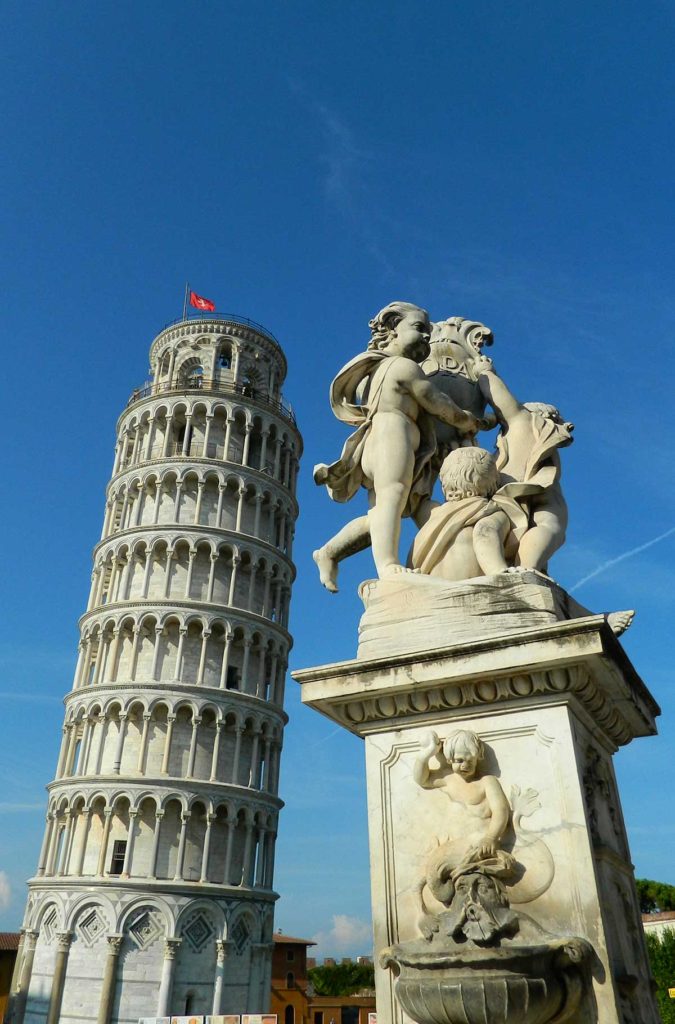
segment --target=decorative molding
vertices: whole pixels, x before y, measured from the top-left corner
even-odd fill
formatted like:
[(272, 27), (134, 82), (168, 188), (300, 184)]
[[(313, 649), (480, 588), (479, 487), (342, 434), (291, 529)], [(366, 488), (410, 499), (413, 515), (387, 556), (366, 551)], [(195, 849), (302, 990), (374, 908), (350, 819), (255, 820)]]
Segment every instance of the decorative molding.
[(493, 706), (519, 699), (524, 702), (540, 696), (551, 697), (575, 696), (617, 745), (626, 744), (633, 736), (633, 730), (617, 708), (595, 683), (587, 669), (580, 665), (571, 665), (566, 667), (493, 678), (448, 683), (444, 685), (415, 682), (415, 689), (370, 696), (367, 691), (362, 695), (351, 695), (343, 700), (331, 700), (331, 716), (348, 728), (361, 727), (374, 723), (438, 713)]

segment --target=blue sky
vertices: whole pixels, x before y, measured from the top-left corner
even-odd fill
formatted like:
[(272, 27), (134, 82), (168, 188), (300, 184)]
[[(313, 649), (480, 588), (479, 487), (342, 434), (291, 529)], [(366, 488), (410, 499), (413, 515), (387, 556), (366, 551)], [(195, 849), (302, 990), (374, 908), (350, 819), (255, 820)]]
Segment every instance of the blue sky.
[[(567, 544), (552, 563), (555, 577), (568, 588), (597, 569), (674, 527), (672, 397), (675, 320), (672, 180), (675, 10), (656, 0), (505, 4), (483, 0), (404, 2), (112, 2), (58, 4), (11, 0), (2, 10), (0, 205), (4, 307), (2, 573), (0, 833), (0, 929), (18, 928), (24, 901), (23, 879), (34, 870), (42, 831), (45, 783), (53, 777), (61, 724), (61, 698), (70, 685), (77, 641), (76, 622), (87, 601), (91, 549), (100, 535), (104, 489), (111, 469), (115, 421), (132, 387), (146, 379), (149, 342), (180, 311), (185, 279), (223, 311), (248, 315), (269, 327), (283, 343), (291, 367), (286, 389), (305, 436), (292, 611), (293, 668), (352, 657), (360, 609), (355, 586), (372, 571), (366, 554), (345, 565), (338, 598), (321, 591), (309, 553), (347, 518), (311, 481), (311, 466), (336, 455), (346, 435), (327, 407), (327, 385), (338, 368), (365, 345), (368, 318), (394, 297), (418, 301), (437, 320), (454, 314), (482, 320), (495, 330), (494, 362), (521, 398), (554, 402), (576, 425), (576, 442), (564, 455), (565, 489), (572, 512)], [(297, 685), (289, 681), (281, 793), (285, 800), (277, 855), (278, 925), (290, 933), (321, 936), (319, 953), (344, 955), (368, 949), (369, 893), (363, 751), (360, 742), (300, 705)], [(675, 797), (671, 780), (675, 714), (668, 638), (673, 635), (675, 534), (600, 571), (574, 593), (593, 610), (638, 608), (624, 646), (664, 710), (659, 737), (637, 741), (615, 758), (637, 874), (674, 882)]]

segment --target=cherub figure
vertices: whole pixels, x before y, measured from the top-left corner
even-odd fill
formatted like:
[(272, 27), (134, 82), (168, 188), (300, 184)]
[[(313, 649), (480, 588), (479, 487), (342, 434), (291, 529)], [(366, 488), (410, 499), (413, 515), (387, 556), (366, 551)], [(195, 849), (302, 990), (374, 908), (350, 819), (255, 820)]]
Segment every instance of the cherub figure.
[(573, 424), (564, 421), (556, 407), (542, 403), (522, 403), (516, 399), (495, 371), (491, 360), (481, 355), (482, 369), (478, 378), (481, 389), (496, 413), (501, 430), (497, 440), (497, 465), (502, 483), (502, 492), (520, 500), (529, 511), (529, 528), (520, 540), (516, 564), (524, 568), (536, 569), (546, 573), (549, 559), (564, 544), (568, 515), (567, 506), (560, 487), (561, 467), (558, 449), (572, 443)]
[(358, 428), (346, 443), (340, 459), (331, 465), (319, 464), (314, 471), (315, 483), (325, 484), (332, 499), (345, 503), (363, 486), (368, 492), (370, 509), (367, 515), (353, 520), (313, 555), (323, 584), (330, 592), (336, 592), (339, 561), (371, 544), (379, 579), (407, 571), (399, 561), (401, 516), (414, 514), (422, 496), (415, 488), (436, 448), (433, 416), (456, 427), (471, 438), (483, 424), (478, 418), (455, 403), (428, 380), (419, 365), (428, 355), (431, 327), (427, 312), (414, 304), (400, 301), (387, 305), (370, 321), (371, 337), (367, 352), (356, 357), (342, 369), (331, 385), (331, 407), (338, 418)]
[[(479, 766), (484, 757), (484, 744), (473, 731), (459, 729), (442, 742), (434, 731), (430, 731), (413, 768), (413, 778), (422, 788), (441, 788), (450, 800), (463, 806), (469, 819), (476, 824), (464, 837), (465, 853), (455, 866), (453, 873), (466, 864), (510, 856), (501, 850), (501, 842), (511, 822), (511, 807), (496, 776), (480, 773)], [(433, 760), (437, 763), (437, 767), (430, 767)]]
[(440, 470), (440, 480), (446, 503), (430, 502), (428, 518), (414, 540), (409, 557), (409, 565), (424, 574), (455, 581), (506, 572), (513, 564), (519, 537), (527, 530), (528, 516), (516, 501), (499, 491), (500, 477), (494, 455), (476, 446), (454, 449), (445, 459)]
[[(442, 743), (435, 732), (429, 733), (413, 768), (413, 779), (424, 788), (441, 788), (449, 799), (463, 807), (466, 821), (461, 836), (439, 844), (429, 857), (416, 890), (421, 915), (417, 925), (428, 940), (441, 926), (453, 937), (460, 933), (477, 941), (489, 941), (500, 933), (517, 928), (517, 917), (510, 910), (503, 883), (513, 876), (516, 865), (514, 857), (502, 848), (502, 842), (511, 822), (511, 807), (496, 776), (479, 772), (484, 755), (484, 746), (476, 734), (467, 730), (457, 730)], [(436, 915), (429, 912), (424, 899), (424, 887), (449, 910), (449, 914)]]

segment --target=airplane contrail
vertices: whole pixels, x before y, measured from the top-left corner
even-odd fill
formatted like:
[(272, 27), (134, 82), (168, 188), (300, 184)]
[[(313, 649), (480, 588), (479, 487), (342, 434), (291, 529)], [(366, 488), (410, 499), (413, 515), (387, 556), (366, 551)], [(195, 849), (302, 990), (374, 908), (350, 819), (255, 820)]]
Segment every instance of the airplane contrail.
[(609, 568), (651, 547), (669, 536), (675, 534), (675, 527), (671, 527), (670, 529), (643, 544), (629, 550), (618, 556), (603, 563), (590, 573), (578, 581), (571, 587), (569, 592), (571, 593), (596, 576), (600, 574)]

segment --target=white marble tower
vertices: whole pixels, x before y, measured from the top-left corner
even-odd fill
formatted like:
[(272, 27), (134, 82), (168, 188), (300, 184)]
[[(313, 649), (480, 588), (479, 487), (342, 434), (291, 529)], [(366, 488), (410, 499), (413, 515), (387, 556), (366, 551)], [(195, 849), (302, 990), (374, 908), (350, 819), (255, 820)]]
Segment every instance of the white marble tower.
[(72, 691), (67, 695), (62, 747), (54, 780), (50, 783), (47, 822), (37, 871), (32, 880), (13, 985), (12, 1024), (96, 1021), (107, 1024), (158, 1015), (257, 1012), (265, 1010), (270, 988), (274, 849), (280, 801), (277, 795), (284, 715), (282, 707), (288, 650), (287, 614), (294, 572), (291, 547), (297, 508), (294, 494), (302, 443), (291, 411), (280, 396), (287, 361), (270, 332), (243, 317), (210, 316), (178, 321), (158, 334), (150, 349), (151, 383), (134, 391), (117, 424), (117, 444), (101, 539), (95, 549), (90, 600), (80, 622), (81, 641)]

